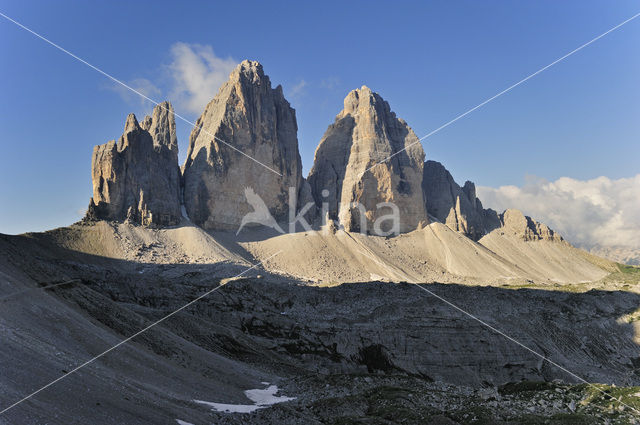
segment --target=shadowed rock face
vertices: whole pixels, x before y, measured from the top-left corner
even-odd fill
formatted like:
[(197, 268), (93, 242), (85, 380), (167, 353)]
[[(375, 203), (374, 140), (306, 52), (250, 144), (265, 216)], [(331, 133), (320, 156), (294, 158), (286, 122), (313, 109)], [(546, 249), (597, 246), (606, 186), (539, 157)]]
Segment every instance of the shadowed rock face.
[(487, 233), (500, 226), (498, 215), (493, 209), (484, 209), (481, 202), (476, 196), (475, 184), (467, 180), (462, 188), (455, 182), (452, 176), (441, 163), (434, 161), (426, 161), (424, 165), (424, 178), (422, 184), (425, 196), (428, 213), (452, 229), (466, 235), (476, 241)]
[[(258, 62), (244, 60), (231, 74), (216, 96), (206, 107), (191, 134), (188, 155), (183, 169), (185, 206), (191, 220), (206, 229), (235, 230), (240, 226), (242, 217), (254, 209), (245, 199), (245, 188), (250, 188), (260, 196), (275, 218), (280, 219), (288, 215), (289, 186), (297, 192), (303, 186), (302, 167), (297, 142), (297, 124), (294, 110), (283, 96), (282, 86), (271, 89), (271, 83)], [(247, 156), (249, 156), (277, 172), (271, 171)], [(237, 149), (230, 148), (223, 141)]]
[[(329, 217), (338, 220), (349, 231), (360, 231), (364, 223), (370, 231), (376, 219), (391, 212), (388, 208), (377, 208), (378, 203), (391, 202), (398, 206), (400, 214), (400, 232), (412, 231), (427, 220), (424, 200), (421, 187), (424, 153), (416, 135), (408, 125), (391, 111), (388, 103), (367, 87), (364, 86), (349, 93), (344, 102), (344, 108), (337, 116), (335, 121), (326, 131), (315, 153), (314, 164), (309, 177), (312, 192), (318, 206), (327, 201)], [(350, 203), (361, 203), (364, 207), (364, 211), (352, 207)], [(380, 164), (375, 164), (398, 152), (390, 160)]]
[(500, 214), (491, 209), (484, 209), (481, 202), (476, 196), (475, 184), (467, 180), (462, 188), (455, 182), (451, 174), (441, 163), (434, 161), (426, 161), (424, 165), (424, 177), (422, 185), (426, 200), (426, 205), (428, 213), (452, 229), (463, 234), (476, 241), (488, 233), (499, 228), (501, 232), (517, 236), (527, 241), (540, 240), (561, 241), (564, 239), (544, 224), (538, 222), (515, 209), (509, 209)]
[(127, 220), (146, 225), (176, 225), (180, 219), (180, 176), (177, 160), (178, 151), (172, 107), (167, 101), (155, 107), (151, 117), (146, 116), (141, 125), (133, 114), (128, 115), (123, 134), (118, 141), (112, 141), (94, 148), (92, 159), (92, 171), (93, 193), (86, 216), (91, 219)]

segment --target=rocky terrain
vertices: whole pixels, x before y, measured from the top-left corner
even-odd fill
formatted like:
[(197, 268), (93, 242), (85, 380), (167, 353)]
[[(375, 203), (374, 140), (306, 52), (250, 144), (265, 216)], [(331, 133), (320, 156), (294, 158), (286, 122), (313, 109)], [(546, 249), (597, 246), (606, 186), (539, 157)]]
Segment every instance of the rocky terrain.
[[(380, 96), (365, 86), (349, 93), (339, 114), (320, 142), (308, 180), (302, 176), (295, 112), (256, 61), (242, 61), (209, 104), (193, 129), (186, 162), (179, 168), (172, 106), (162, 103), (140, 122), (129, 114), (121, 139), (95, 147), (92, 160), (93, 195), (84, 221), (48, 232), (0, 237), (0, 424), (363, 424), (631, 424), (640, 422), (640, 269), (605, 260), (575, 248), (547, 226), (512, 208), (500, 213), (483, 208), (471, 181), (460, 187), (442, 164), (427, 160), (415, 134)], [(401, 227), (391, 234), (370, 231), (387, 212), (378, 208), (385, 201), (398, 207)], [(313, 227), (285, 232), (291, 212), (305, 215)], [(266, 227), (247, 221), (247, 215), (259, 218)]]
[[(93, 423), (108, 424), (209, 423), (442, 423), (447, 424), (516, 423), (634, 423), (633, 407), (638, 407), (640, 350), (637, 337), (640, 272), (631, 269), (614, 274), (599, 282), (548, 287), (537, 285), (507, 285), (491, 287), (473, 285), (364, 282), (325, 287), (311, 284), (257, 268), (236, 279), (248, 267), (231, 261), (162, 264), (109, 258), (61, 248), (49, 233), (0, 238), (0, 301), (3, 307), (0, 322), (3, 338), (0, 400), (4, 407), (58, 377), (209, 290), (223, 284), (218, 290), (128, 343), (0, 416), (0, 423)], [(264, 387), (263, 382), (275, 383), (282, 394), (296, 399), (248, 414), (215, 412), (193, 400), (246, 405), (245, 390)], [(588, 381), (600, 384), (594, 389), (431, 295), (446, 299)], [(612, 400), (596, 388), (615, 396)]]

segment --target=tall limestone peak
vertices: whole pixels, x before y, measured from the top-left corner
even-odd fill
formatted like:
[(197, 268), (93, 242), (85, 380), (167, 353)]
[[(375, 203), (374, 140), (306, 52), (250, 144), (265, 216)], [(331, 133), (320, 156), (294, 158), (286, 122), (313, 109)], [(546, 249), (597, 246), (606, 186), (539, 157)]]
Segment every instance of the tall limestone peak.
[[(308, 179), (315, 200), (318, 206), (326, 201), (330, 218), (339, 220), (346, 230), (353, 231), (372, 230), (377, 219), (390, 213), (387, 207), (378, 208), (378, 203), (391, 202), (399, 208), (401, 232), (411, 231), (427, 221), (425, 206), (421, 185), (423, 170), (424, 152), (413, 130), (392, 112), (388, 103), (378, 94), (364, 86), (350, 92), (344, 100), (344, 108), (336, 117), (335, 122), (328, 127), (315, 153), (314, 163)], [(351, 204), (357, 203), (363, 206), (363, 211)], [(388, 161), (378, 164), (394, 154)]]
[(113, 140), (105, 144), (94, 147), (92, 159), (92, 171), (93, 193), (87, 213), (88, 219), (127, 220), (146, 225), (174, 225), (180, 221), (180, 175), (177, 163), (177, 145), (175, 137), (175, 123), (171, 105), (166, 102), (155, 107), (151, 117), (146, 117), (140, 125), (134, 114), (129, 114), (126, 120), (124, 132), (117, 142)]
[(185, 206), (190, 219), (195, 223), (207, 229), (237, 230), (244, 215), (254, 210), (245, 197), (245, 189), (249, 188), (262, 199), (274, 217), (280, 219), (288, 215), (289, 187), (297, 193), (303, 185), (301, 157), (298, 150), (296, 112), (284, 97), (282, 87), (272, 88), (270, 80), (259, 62), (245, 60), (234, 69), (215, 97), (206, 107), (191, 134), (188, 154), (183, 170)]

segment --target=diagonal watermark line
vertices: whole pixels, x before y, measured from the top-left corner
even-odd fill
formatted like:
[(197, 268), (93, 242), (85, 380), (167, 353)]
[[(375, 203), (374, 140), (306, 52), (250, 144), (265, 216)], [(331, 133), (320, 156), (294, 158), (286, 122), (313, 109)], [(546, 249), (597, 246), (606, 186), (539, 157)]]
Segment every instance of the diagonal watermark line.
[[(78, 366), (63, 375), (40, 388), (16, 402), (0, 411), (0, 415), (4, 413), (23, 402), (29, 399), (42, 391), (79, 370), (131, 340), (178, 313), (221, 288), (225, 284), (221, 282), (221, 284), (199, 296), (183, 306), (158, 320), (106, 350)], [(261, 265), (282, 252), (281, 250), (229, 279), (234, 279), (243, 275)]]
[(562, 366), (543, 355), (532, 349), (498, 329), (446, 299), (430, 290), (416, 283), (411, 283), (414, 285), (458, 311), (478, 322), (489, 329), (521, 347), (545, 361), (546, 361), (556, 367), (580, 381), (595, 389), (609, 398), (616, 401), (640, 415), (640, 411), (609, 394), (594, 384), (589, 382), (580, 376)]
[(173, 113), (175, 117), (204, 132), (215, 140), (227, 146), (242, 155), (271, 171), (280, 176), (283, 175), (279, 172), (240, 150), (227, 142), (219, 138), (212, 133), (203, 128), (202, 125), (198, 126), (193, 122), (175, 112), (170, 111), (158, 102), (152, 99), (108, 73), (79, 57), (43, 36), (1, 12), (0, 13), (1, 16), (23, 29), (39, 38), (54, 47), (82, 63), (120, 85), (140, 96), (146, 100), (170, 113)]
[[(551, 364), (580, 381), (595, 389), (606, 396), (610, 399), (615, 400), (639, 414), (640, 414), (640, 411), (617, 399), (592, 383), (589, 382), (580, 376), (551, 360), (545, 356), (530, 348), (514, 338), (484, 321), (478, 317), (449, 301), (443, 297), (424, 287), (420, 283), (412, 282), (407, 278), (407, 283), (414, 285), (458, 311), (478, 322), (489, 329), (521, 347)], [(384, 268), (385, 268), (385, 264), (368, 255), (363, 250), (359, 249), (361, 253), (371, 259)]]
[(574, 54), (598, 40), (640, 16), (640, 12), (601, 34), (547, 65), (491, 97), (444, 124), (412, 143), (382, 160), (365, 170), (362, 174), (383, 163), (403, 152), (442, 130), (452, 124), (469, 114), (489, 103), (499, 97), (532, 78)]

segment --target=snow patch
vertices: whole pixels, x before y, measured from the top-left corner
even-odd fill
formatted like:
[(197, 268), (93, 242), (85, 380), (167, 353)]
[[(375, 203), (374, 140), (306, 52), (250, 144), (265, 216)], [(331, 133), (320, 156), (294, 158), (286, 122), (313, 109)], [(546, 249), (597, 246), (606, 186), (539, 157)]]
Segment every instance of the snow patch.
[[(252, 389), (244, 391), (245, 396), (255, 404), (232, 404), (218, 403), (199, 400), (193, 400), (194, 402), (209, 406), (214, 410), (218, 412), (231, 413), (250, 413), (262, 408), (268, 407), (274, 404), (290, 401), (295, 399), (295, 397), (280, 396), (276, 396), (279, 388), (275, 385), (271, 385), (264, 389)], [(268, 385), (268, 382), (262, 382), (263, 385)]]
[(245, 395), (257, 405), (262, 406), (266, 406), (284, 402), (290, 401), (295, 399), (295, 397), (279, 396), (274, 396), (278, 391), (278, 387), (275, 385), (271, 385), (265, 389), (261, 390), (260, 389), (246, 390)]
[(176, 419), (176, 420), (178, 424), (179, 425), (195, 425), (193, 424), (185, 421), (179, 420), (181, 419)]

